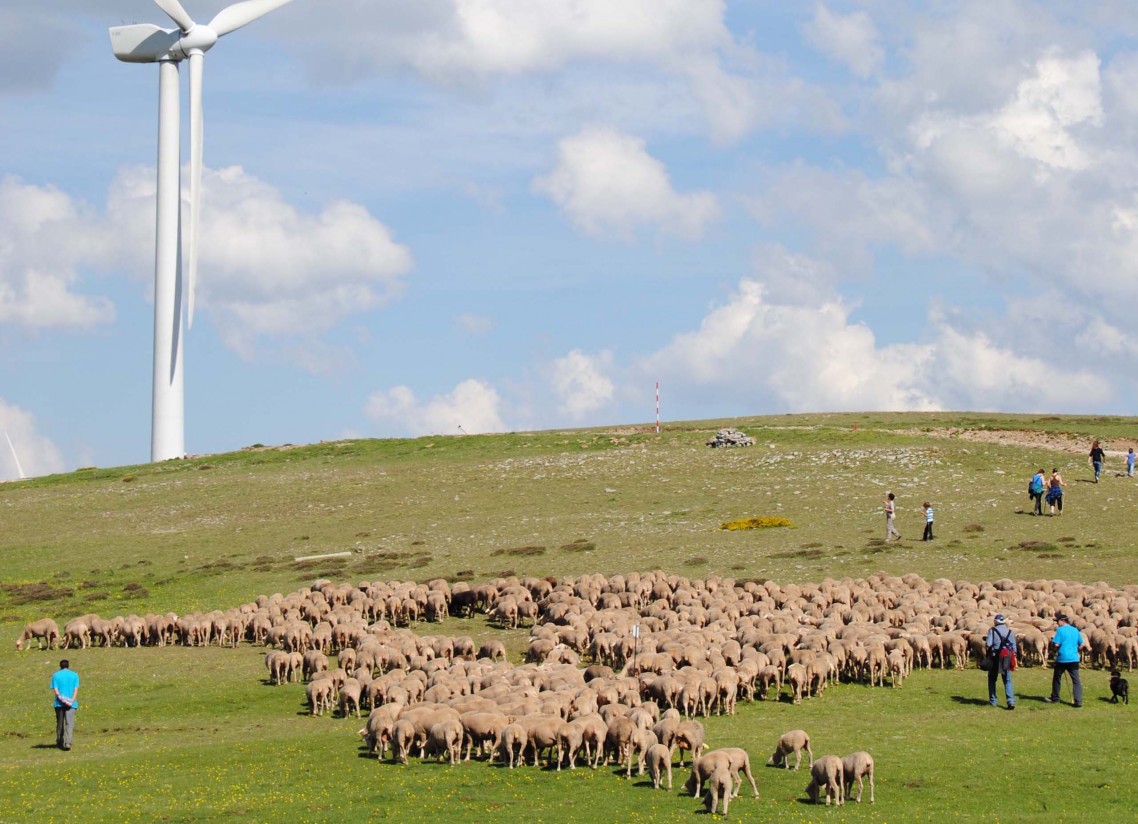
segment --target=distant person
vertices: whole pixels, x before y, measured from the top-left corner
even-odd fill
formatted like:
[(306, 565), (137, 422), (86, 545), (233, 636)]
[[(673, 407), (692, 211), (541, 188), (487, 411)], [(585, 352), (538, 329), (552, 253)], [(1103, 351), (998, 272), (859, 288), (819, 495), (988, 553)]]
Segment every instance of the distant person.
[(926, 501), (922, 505), (925, 521), (925, 526), (922, 541), (933, 541), (934, 510), (930, 502)]
[(901, 537), (895, 526), (895, 516), (896, 512), (895, 505), (895, 497), (894, 493), (890, 492), (886, 495), (884, 508), (886, 517), (886, 525), (885, 542), (888, 543), (893, 536), (899, 541)]
[(1105, 453), (1098, 440), (1094, 440), (1089, 456), (1089, 458), (1093, 466), (1095, 483), (1099, 482), (1100, 477), (1105, 457)]
[(53, 694), (56, 719), (56, 746), (65, 751), (70, 751), (72, 747), (72, 736), (74, 727), (75, 713), (78, 707), (77, 697), (80, 680), (78, 674), (71, 670), (67, 658), (60, 661), (60, 668), (53, 676), (50, 684)]
[(1007, 709), (1014, 710), (1016, 703), (1011, 672), (1015, 669), (1015, 652), (1017, 643), (1015, 633), (1007, 624), (1004, 614), (997, 614), (994, 618), (994, 625), (989, 630), (985, 639), (986, 650), (992, 665), (988, 671), (988, 682), (989, 704), (994, 707), (999, 706), (996, 691), (997, 676), (1002, 676), (1004, 685)]
[(1050, 515), (1056, 515), (1056, 506), (1061, 517), (1063, 510), (1063, 491), (1065, 484), (1056, 466), (1052, 471), (1048, 484), (1048, 490), (1046, 498), (1047, 502), (1050, 507)]
[(1134, 474), (1136, 455), (1132, 446), (1128, 451), (1126, 458), (1127, 476), (1132, 478)]
[(1029, 494), (1034, 503), (1033, 515), (1042, 516), (1042, 500), (1045, 487), (1045, 474), (1043, 468), (1039, 468), (1031, 480), (1029, 486)]
[(1063, 672), (1069, 673), (1072, 684), (1074, 707), (1081, 707), (1083, 702), (1082, 688), (1079, 670), (1080, 658), (1080, 650), (1089, 647), (1086, 639), (1080, 631), (1070, 624), (1068, 616), (1061, 612), (1056, 617), (1058, 626), (1050, 643), (1057, 648), (1054, 664), (1051, 693), (1046, 700), (1050, 703), (1058, 703), (1060, 699), (1060, 689)]

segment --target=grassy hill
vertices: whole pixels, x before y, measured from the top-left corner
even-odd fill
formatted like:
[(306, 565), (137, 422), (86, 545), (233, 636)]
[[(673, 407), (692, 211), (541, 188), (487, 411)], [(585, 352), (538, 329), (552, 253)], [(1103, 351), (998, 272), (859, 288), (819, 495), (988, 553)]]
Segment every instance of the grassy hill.
[[(0, 485), (0, 632), (5, 666), (0, 674), (0, 819), (11, 820), (82, 815), (100, 820), (290, 819), (517, 820), (673, 820), (698, 809), (691, 799), (630, 785), (606, 773), (507, 772), (482, 765), (397, 767), (357, 757), (354, 722), (299, 716), (303, 686), (264, 687), (260, 650), (93, 650), (69, 656), (85, 681), (74, 753), (52, 750), (47, 683), (59, 654), (12, 650), (22, 622), (33, 618), (222, 609), (326, 577), (338, 580), (477, 580), (505, 574), (555, 575), (663, 569), (695, 578), (717, 575), (801, 582), (885, 572), (972, 580), (1056, 578), (1126, 585), (1138, 581), (1134, 515), (1138, 508), (1138, 481), (1122, 477), (1123, 459), (1112, 456), (1102, 483), (1093, 485), (1086, 453), (1094, 436), (1111, 452), (1138, 445), (1138, 419), (940, 413), (773, 416), (667, 425), (658, 436), (649, 426), (404, 440), (356, 440), (295, 447), (260, 447), (157, 465), (88, 470)], [(1080, 716), (1029, 699), (1047, 694), (1046, 671), (1022, 671), (1023, 713), (988, 715), (981, 673), (919, 673), (899, 691), (844, 685), (799, 708), (772, 702), (744, 707), (735, 720), (711, 719), (713, 745), (745, 746), (759, 765), (786, 728), (811, 729), (817, 753), (869, 749), (879, 761), (878, 804), (841, 814), (869, 820), (936, 820), (949, 813), (976, 820), (1007, 818), (997, 808), (1014, 798), (1016, 821), (1096, 814), (1126, 816), (1138, 803), (1129, 777), (1137, 760), (1128, 710), (1101, 702), (1105, 675), (1088, 673), (1088, 705)], [(806, 776), (759, 769), (761, 800), (738, 798), (731, 814), (818, 821), (821, 811), (798, 803)], [(1064, 517), (1032, 518), (1025, 485), (1037, 467), (1059, 466), (1068, 483)], [(737, 426), (758, 440), (751, 448), (707, 449), (703, 441), (721, 425)], [(883, 546), (882, 496), (895, 491), (903, 542)], [(718, 528), (727, 521), (760, 515), (787, 518), (794, 528), (729, 531)], [(424, 633), (504, 635), (477, 620), (422, 627)], [(923, 500), (935, 505), (937, 539), (921, 543)], [(520, 649), (525, 632), (508, 636), (510, 649)]]

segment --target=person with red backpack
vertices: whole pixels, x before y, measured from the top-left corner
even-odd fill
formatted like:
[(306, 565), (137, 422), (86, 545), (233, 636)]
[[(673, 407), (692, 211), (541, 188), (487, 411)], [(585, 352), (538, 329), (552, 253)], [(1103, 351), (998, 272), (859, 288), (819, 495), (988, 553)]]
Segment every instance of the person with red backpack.
[(1003, 614), (997, 614), (994, 619), (994, 624), (985, 638), (985, 644), (990, 665), (988, 671), (988, 682), (989, 702), (992, 707), (998, 706), (996, 690), (997, 675), (1002, 676), (1004, 684), (1007, 709), (1014, 710), (1016, 704), (1011, 673), (1016, 669), (1017, 661), (1016, 655), (1017, 643), (1014, 631), (1009, 627)]

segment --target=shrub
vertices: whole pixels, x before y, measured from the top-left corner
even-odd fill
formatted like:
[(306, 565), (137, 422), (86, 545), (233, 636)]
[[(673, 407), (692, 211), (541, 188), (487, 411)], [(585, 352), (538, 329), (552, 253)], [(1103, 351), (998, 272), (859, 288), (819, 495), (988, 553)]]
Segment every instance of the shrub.
[(720, 529), (734, 531), (738, 530), (759, 529), (782, 527), (794, 528), (794, 524), (788, 519), (777, 516), (762, 516), (758, 517), (746, 518), (728, 522), (721, 524)]

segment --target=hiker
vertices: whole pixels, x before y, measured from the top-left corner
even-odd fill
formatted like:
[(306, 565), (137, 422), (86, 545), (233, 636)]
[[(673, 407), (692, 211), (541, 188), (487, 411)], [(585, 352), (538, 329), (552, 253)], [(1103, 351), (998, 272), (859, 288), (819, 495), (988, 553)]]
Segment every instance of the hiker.
[(986, 650), (991, 665), (988, 670), (988, 682), (989, 704), (994, 707), (998, 706), (996, 691), (997, 676), (1002, 676), (1004, 684), (1007, 709), (1014, 710), (1016, 704), (1011, 673), (1016, 668), (1016, 657), (1015, 652), (1017, 643), (1014, 631), (1009, 627), (1003, 614), (997, 614), (994, 618), (994, 624), (989, 630), (985, 639)]
[(933, 541), (934, 511), (930, 502), (926, 501), (922, 505), (925, 521), (925, 526), (922, 541)]
[(1136, 455), (1132, 446), (1128, 451), (1126, 458), (1127, 476), (1132, 478), (1134, 474)]
[(898, 541), (902, 538), (895, 526), (895, 497), (894, 493), (890, 492), (886, 495), (884, 508), (886, 517), (886, 526), (885, 541), (887, 544), (894, 535)]
[(56, 746), (65, 751), (70, 751), (72, 746), (72, 735), (74, 726), (75, 712), (78, 707), (77, 695), (79, 687), (79, 675), (71, 670), (67, 659), (62, 659), (59, 664), (60, 668), (53, 676), (50, 684), (53, 694), (56, 719)]
[(1100, 477), (1105, 456), (1105, 451), (1101, 448), (1099, 440), (1094, 440), (1089, 456), (1089, 458), (1093, 466), (1095, 483), (1099, 482)]
[(1068, 616), (1061, 612), (1056, 617), (1058, 626), (1050, 643), (1057, 648), (1054, 664), (1051, 693), (1046, 700), (1050, 703), (1058, 703), (1062, 676), (1065, 671), (1070, 674), (1073, 692), (1073, 705), (1081, 708), (1083, 701), (1082, 687), (1079, 670), (1081, 649), (1089, 649), (1089, 644), (1081, 632), (1070, 624)]
[(1046, 499), (1050, 507), (1050, 515), (1056, 515), (1056, 507), (1058, 507), (1058, 513), (1061, 517), (1063, 510), (1063, 490), (1065, 484), (1056, 466), (1054, 467), (1049, 480), (1049, 486)]
[(1029, 495), (1033, 501), (1033, 515), (1038, 516), (1042, 516), (1042, 501), (1045, 485), (1045, 479), (1044, 470), (1041, 466), (1032, 478), (1029, 484)]

